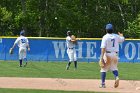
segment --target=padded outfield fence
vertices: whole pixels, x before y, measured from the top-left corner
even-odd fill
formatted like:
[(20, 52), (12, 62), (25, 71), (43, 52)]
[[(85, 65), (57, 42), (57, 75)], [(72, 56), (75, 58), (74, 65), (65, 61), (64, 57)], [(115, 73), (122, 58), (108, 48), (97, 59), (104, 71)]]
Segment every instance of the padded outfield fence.
[[(45, 62), (51, 61), (49, 62), (57, 61), (61, 62), (69, 60), (66, 52), (66, 43), (65, 38), (56, 38), (38, 37), (29, 37), (29, 41), (31, 50), (32, 51), (28, 52), (27, 59), (31, 61), (47, 61)], [(98, 62), (100, 58), (100, 53), (101, 53), (100, 49), (101, 39), (95, 38), (80, 38), (82, 39), (78, 40), (78, 44), (76, 47), (78, 61), (83, 62)], [(122, 62), (140, 62), (140, 39), (127, 39), (124, 43), (120, 44), (119, 61)], [(9, 49), (11, 48), (13, 44), (16, 39), (16, 37), (1, 37), (0, 40), (0, 60), (18, 60), (18, 48), (17, 46), (14, 50), (14, 54), (10, 55), (9, 53)]]

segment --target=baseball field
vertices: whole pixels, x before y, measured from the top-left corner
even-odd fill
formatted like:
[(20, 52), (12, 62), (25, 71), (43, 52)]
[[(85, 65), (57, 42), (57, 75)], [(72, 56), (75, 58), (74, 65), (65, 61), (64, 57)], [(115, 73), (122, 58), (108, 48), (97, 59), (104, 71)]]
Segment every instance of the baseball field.
[(110, 72), (107, 73), (107, 80), (106, 84), (107, 88), (103, 89), (99, 89), (100, 81), (100, 75), (98, 63), (94, 62), (89, 63), (85, 62), (79, 62), (78, 65), (78, 69), (74, 71), (74, 65), (72, 64), (69, 70), (65, 70), (66, 64), (68, 63), (64, 62), (29, 62), (27, 67), (20, 67), (18, 66), (18, 62), (5, 61), (1, 61), (0, 64), (1, 65), (0, 72), (0, 93), (105, 93), (112, 92), (110, 93), (115, 93), (117, 92), (122, 93), (126, 92), (127, 93), (140, 93), (139, 86), (140, 88), (140, 68), (139, 70), (140, 64), (138, 63), (119, 63), (119, 76), (121, 80), (120, 81), (120, 86), (117, 88), (113, 88), (114, 80), (113, 74)]

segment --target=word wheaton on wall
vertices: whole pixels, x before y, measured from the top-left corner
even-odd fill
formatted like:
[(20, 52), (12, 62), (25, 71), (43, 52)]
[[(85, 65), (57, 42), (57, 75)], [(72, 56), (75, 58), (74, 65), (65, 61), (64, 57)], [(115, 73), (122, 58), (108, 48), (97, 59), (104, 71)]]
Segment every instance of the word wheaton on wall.
[[(39, 38), (35, 37), (37, 38), (29, 38), (29, 40), (31, 51), (27, 52), (27, 59), (31, 61), (44, 61), (48, 62), (48, 61), (52, 62), (54, 61), (63, 62), (68, 60), (68, 56), (66, 52), (67, 50), (65, 38), (58, 38), (54, 39), (50, 38)], [(80, 62), (98, 62), (100, 58), (101, 51), (100, 47), (101, 43), (101, 39), (96, 39), (92, 38), (94, 39), (84, 39), (78, 40), (78, 45), (77, 43), (76, 50), (79, 63)], [(120, 49), (118, 54), (119, 58), (119, 62), (140, 62), (140, 40), (127, 40), (119, 45)], [(8, 38), (4, 37), (6, 38), (0, 38), (0, 60), (18, 60), (18, 45), (14, 50), (14, 54), (10, 55), (9, 52), (10, 46), (11, 48), (13, 44), (16, 39), (17, 38)]]

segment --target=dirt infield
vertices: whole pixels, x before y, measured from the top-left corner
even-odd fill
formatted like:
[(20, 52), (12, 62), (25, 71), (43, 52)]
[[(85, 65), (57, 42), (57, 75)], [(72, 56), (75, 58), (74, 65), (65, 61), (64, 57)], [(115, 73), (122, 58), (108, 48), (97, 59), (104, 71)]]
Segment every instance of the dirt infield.
[(106, 83), (107, 88), (99, 88), (100, 80), (86, 79), (69, 79), (53, 78), (25, 78), (9, 77), (0, 77), (0, 88), (13, 88), (30, 89), (42, 89), (55, 90), (59, 90), (76, 91), (85, 91), (108, 92), (113, 92), (118, 93), (116, 92), (123, 93), (140, 93), (140, 81), (120, 80), (120, 86), (117, 88), (113, 88), (114, 82), (114, 80), (107, 80)]

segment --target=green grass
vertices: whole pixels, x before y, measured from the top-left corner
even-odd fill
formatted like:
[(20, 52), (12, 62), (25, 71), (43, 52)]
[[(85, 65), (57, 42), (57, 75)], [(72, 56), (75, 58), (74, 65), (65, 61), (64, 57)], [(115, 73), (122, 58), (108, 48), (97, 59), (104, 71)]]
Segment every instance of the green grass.
[[(80, 62), (78, 64), (78, 68), (75, 72), (74, 68), (74, 66), (72, 63), (69, 70), (65, 70), (66, 64), (68, 63), (64, 62), (30, 62), (27, 67), (19, 67), (18, 64), (19, 66), (18, 62), (14, 62), (6, 61), (4, 62), (0, 62), (0, 77), (33, 77), (50, 78), (68, 78), (79, 79), (100, 79), (100, 69), (98, 65), (98, 63), (94, 63)], [(130, 80), (140, 80), (139, 75), (140, 77), (140, 63), (119, 63), (119, 74), (121, 79)], [(112, 72), (108, 72), (107, 75), (107, 79), (114, 79)]]
[(86, 92), (78, 91), (80, 92), (76, 91), (60, 91), (56, 90), (58, 91), (54, 90), (40, 90), (26, 89), (12, 89), (0, 88), (0, 93), (103, 93), (101, 92)]

